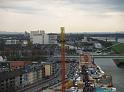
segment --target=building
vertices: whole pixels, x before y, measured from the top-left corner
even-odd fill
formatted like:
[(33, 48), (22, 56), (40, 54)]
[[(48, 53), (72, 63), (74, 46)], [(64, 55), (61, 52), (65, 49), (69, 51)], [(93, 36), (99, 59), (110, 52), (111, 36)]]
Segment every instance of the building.
[(0, 62), (0, 72), (6, 72), (10, 71), (10, 66), (9, 62)]
[(86, 38), (85, 36), (82, 40), (82, 42), (88, 42), (87, 36)]
[(31, 64), (33, 62), (29, 61), (10, 61), (10, 69), (15, 70), (15, 69), (24, 68), (26, 66)]
[(30, 34), (31, 39), (33, 36), (40, 35), (45, 35), (45, 31), (43, 30), (39, 30), (35, 31), (31, 31)]
[(58, 35), (54, 33), (47, 34), (49, 35), (49, 44), (57, 44), (57, 37)]
[(48, 35), (44, 33), (46, 32), (42, 30), (38, 30), (36, 31), (31, 31), (30, 35), (31, 41), (32, 39), (33, 44), (48, 44), (48, 39), (49, 41), (48, 36)]
[[(15, 77), (20, 75), (23, 74), (23, 71), (18, 70), (18, 71), (4, 72), (5, 73), (1, 72), (0, 73), (0, 92), (16, 92), (15, 89), (16, 85), (15, 80)], [(17, 82), (18, 80), (19, 84), (20, 84), (20, 78), (19, 76), (19, 80), (16, 79)]]
[(35, 44), (57, 44), (57, 34), (52, 33), (48, 34), (45, 34), (45, 31), (41, 30), (37, 30), (39, 31), (31, 31), (30, 37), (34, 45)]
[(21, 68), (25, 69), (23, 68), (28, 69), (28, 65), (31, 65), (33, 63), (30, 61), (2, 61), (4, 62), (0, 62), (0, 72), (8, 72), (12, 70), (16, 70)]
[(30, 37), (28, 33), (26, 32), (24, 33), (15, 33), (11, 34), (3, 33), (5, 34), (0, 34), (0, 44), (10, 45), (12, 44), (16, 45), (15, 44), (27, 45), (29, 40), (30, 40)]
[[(45, 77), (46, 79), (51, 77), (53, 73), (53, 69), (56, 67), (53, 67), (52, 62), (51, 64), (47, 63), (43, 64), (45, 63), (40, 64), (38, 63), (32, 63), (32, 65), (27, 66), (27, 68), (12, 70), (14, 71), (4, 72), (0, 72), (0, 92), (21, 92), (19, 91), (22, 87), (30, 85), (33, 83), (37, 83), (39, 81), (44, 79)], [(30, 69), (30, 71), (26, 71), (28, 70)]]
[(23, 69), (18, 69), (13, 71), (5, 72), (0, 72), (0, 92), (16, 92), (21, 88), (27, 85), (29, 85), (35, 82), (39, 81), (39, 79), (42, 79), (42, 66), (38, 67), (35, 67), (35, 69), (31, 67), (30, 66), (31, 71), (28, 71), (28, 72)]

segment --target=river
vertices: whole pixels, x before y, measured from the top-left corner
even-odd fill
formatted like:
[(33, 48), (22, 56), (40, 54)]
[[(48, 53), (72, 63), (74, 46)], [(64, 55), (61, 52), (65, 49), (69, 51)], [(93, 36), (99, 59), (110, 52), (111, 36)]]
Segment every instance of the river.
[(124, 68), (118, 68), (115, 64), (112, 59), (103, 58), (101, 59), (95, 59), (96, 64), (100, 66), (104, 72), (105, 72), (112, 75), (113, 80), (113, 84), (115, 88), (116, 86), (117, 92), (124, 92)]

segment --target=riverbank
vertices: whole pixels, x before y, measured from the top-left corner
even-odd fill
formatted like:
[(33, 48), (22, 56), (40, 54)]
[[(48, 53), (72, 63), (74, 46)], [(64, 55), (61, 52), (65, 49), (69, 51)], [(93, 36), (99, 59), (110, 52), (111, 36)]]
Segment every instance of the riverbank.
[(124, 77), (124, 69), (122, 68), (117, 67), (115, 63), (114, 63), (112, 59), (105, 58), (107, 59), (103, 58), (98, 58), (100, 59), (96, 59), (94, 60), (98, 66), (100, 66), (102, 70), (108, 74), (112, 75), (113, 85), (117, 90), (117, 92), (124, 92), (124, 86), (123, 88), (124, 83), (123, 78), (124, 80), (123, 75)]
[(124, 59), (113, 59), (113, 62), (118, 66), (116, 67), (123, 68), (124, 68)]
[[(121, 44), (115, 43), (113, 44), (119, 44), (117, 45), (112, 47), (112, 51), (114, 55), (115, 54), (124, 55), (124, 43), (119, 43)], [(117, 67), (121, 68), (124, 67), (124, 59), (113, 59), (113, 61), (117, 66)]]

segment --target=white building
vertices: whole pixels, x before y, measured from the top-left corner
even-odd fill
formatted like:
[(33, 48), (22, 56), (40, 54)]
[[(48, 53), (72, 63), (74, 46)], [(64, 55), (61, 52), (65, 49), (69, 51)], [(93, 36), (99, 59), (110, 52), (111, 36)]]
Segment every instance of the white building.
[(82, 40), (82, 42), (88, 42), (87, 37), (84, 37)]
[(45, 31), (43, 30), (39, 30), (35, 31), (31, 31), (30, 34), (31, 39), (33, 36), (40, 35), (44, 35), (45, 33)]
[(33, 43), (34, 44), (57, 44), (57, 34), (52, 34), (54, 33), (49, 34), (45, 34), (45, 31), (39, 30), (37, 31), (31, 31), (31, 32), (30, 36)]
[(21, 41), (17, 39), (18, 40), (14, 39), (7, 39), (5, 42), (6, 45), (16, 44), (20, 44), (19, 43), (23, 45), (27, 45), (28, 43), (28, 41), (26, 40), (21, 40)]
[(32, 41), (33, 41), (33, 44), (48, 44), (49, 40), (48, 35), (44, 33), (46, 32), (42, 30), (37, 30), (39, 31), (31, 31), (31, 32), (30, 36)]
[(2, 56), (0, 56), (0, 62), (3, 62), (4, 60)]

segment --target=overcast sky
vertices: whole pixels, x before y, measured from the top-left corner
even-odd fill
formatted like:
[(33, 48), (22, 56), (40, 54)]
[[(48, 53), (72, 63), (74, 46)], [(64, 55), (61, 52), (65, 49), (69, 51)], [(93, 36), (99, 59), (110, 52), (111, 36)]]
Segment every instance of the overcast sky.
[(66, 32), (91, 32), (95, 31), (100, 32), (117, 32), (124, 31), (124, 0), (0, 0), (0, 31), (19, 31), (17, 32), (23, 31), (21, 32), (28, 31), (37, 30), (39, 29), (44, 30), (47, 32), (60, 32), (59, 26), (65, 26)]

